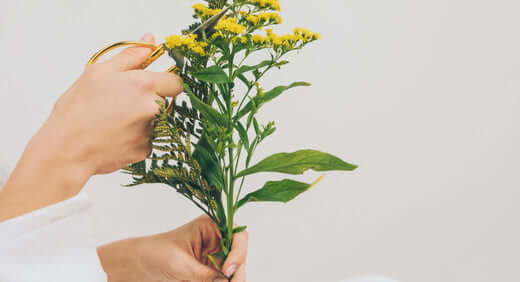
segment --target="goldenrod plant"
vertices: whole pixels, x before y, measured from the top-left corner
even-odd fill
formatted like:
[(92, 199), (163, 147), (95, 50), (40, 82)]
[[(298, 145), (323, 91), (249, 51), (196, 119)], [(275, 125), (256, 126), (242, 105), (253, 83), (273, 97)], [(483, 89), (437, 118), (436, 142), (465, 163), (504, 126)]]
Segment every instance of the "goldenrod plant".
[[(315, 183), (306, 183), (290, 179), (266, 182), (264, 186), (252, 192), (245, 194), (243, 189), (246, 177), (257, 173), (272, 172), (299, 175), (310, 169), (317, 171), (341, 170), (349, 171), (357, 167), (330, 154), (314, 150), (301, 150), (289, 153), (276, 153), (254, 164), (250, 163), (255, 151), (276, 129), (273, 121), (263, 124), (255, 117), (263, 105), (273, 100), (289, 89), (309, 85), (305, 82), (297, 82), (264, 90), (260, 84), (265, 73), (290, 63), (283, 59), (286, 54), (300, 49), (321, 38), (320, 34), (301, 28), (295, 28), (292, 34), (278, 35), (269, 27), (281, 24), (279, 0), (208, 0), (193, 6), (196, 22), (181, 34), (168, 36), (164, 45), (169, 54), (176, 62), (177, 72), (183, 80), (189, 103), (177, 101), (158, 101), (161, 110), (155, 123), (155, 134), (152, 141), (153, 151), (148, 160), (133, 164), (124, 169), (134, 177), (130, 186), (146, 183), (165, 183), (195, 204), (217, 224), (222, 235), (220, 252), (209, 255), (209, 259), (218, 267), (228, 254), (231, 247), (233, 234), (244, 230), (246, 226), (234, 227), (235, 214), (243, 206), (252, 202), (288, 202), (317, 183), (321, 177)], [(224, 9), (226, 13), (211, 28), (190, 32), (219, 13)], [(251, 64), (248, 59), (255, 53), (265, 56), (265, 60)]]

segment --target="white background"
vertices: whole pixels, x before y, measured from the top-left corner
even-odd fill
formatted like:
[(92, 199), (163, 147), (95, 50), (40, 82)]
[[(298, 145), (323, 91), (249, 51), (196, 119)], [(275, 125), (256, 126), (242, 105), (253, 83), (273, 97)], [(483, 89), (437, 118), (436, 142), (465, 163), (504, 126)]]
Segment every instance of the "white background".
[[(314, 1), (282, 0), (284, 24), (279, 30), (288, 31), (295, 25), (322, 32), (324, 38), (291, 58), (293, 63), (268, 77), (265, 88), (302, 80), (313, 82), (313, 88), (293, 89), (262, 109), (261, 120), (277, 120), (278, 132), (257, 152), (256, 161), (274, 152), (313, 148), (333, 153), (361, 166), (351, 173), (328, 173), (323, 182), (290, 204), (255, 204), (242, 209), (237, 220), (248, 225), (250, 234), (249, 281), (334, 281), (351, 275), (377, 273), (405, 281), (519, 281), (520, 230), (518, 221), (520, 192), (519, 159), (520, 47), (518, 1), (444, 0), (384, 0)], [(186, 0), (126, 1), (29, 1), (1, 0), (0, 5), (0, 95), (1, 163), (12, 166), (20, 155), (26, 143), (46, 118), (55, 101), (80, 74), (88, 57), (98, 49), (114, 41), (136, 39), (149, 30), (160, 40), (192, 23), (190, 6), (195, 2)], [(95, 204), (97, 235), (100, 243), (131, 236), (156, 233), (174, 228), (198, 215), (199, 211), (171, 190), (161, 185), (121, 188), (130, 178), (116, 173), (91, 179), (86, 188)], [(247, 186), (251, 189), (257, 188), (267, 179), (281, 176), (266, 174), (252, 177)], [(166, 56), (152, 70), (163, 70), (172, 63)], [(313, 180), (318, 174), (310, 173), (298, 179)]]

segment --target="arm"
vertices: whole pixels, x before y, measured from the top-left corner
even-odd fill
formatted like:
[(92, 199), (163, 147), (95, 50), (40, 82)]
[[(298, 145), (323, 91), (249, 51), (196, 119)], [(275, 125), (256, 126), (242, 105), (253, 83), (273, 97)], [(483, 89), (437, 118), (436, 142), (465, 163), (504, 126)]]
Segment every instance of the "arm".
[[(156, 73), (140, 70), (140, 66), (151, 51), (147, 48), (132, 47), (127, 49), (106, 61), (95, 65), (89, 66), (76, 82), (60, 97), (48, 119), (30, 141), (0, 195), (0, 222), (64, 200), (78, 193), (91, 175), (113, 172), (130, 163), (142, 160), (150, 153), (151, 149), (148, 141), (153, 133), (153, 121), (159, 109), (155, 101), (165, 96), (175, 96), (182, 91), (179, 77), (170, 73)], [(144, 40), (154, 43), (153, 36), (149, 35)]]
[(60, 130), (51, 124), (47, 123), (42, 128), (30, 141), (0, 195), (0, 222), (67, 199), (78, 193), (92, 174), (92, 169), (83, 160), (68, 158), (62, 155), (68, 151), (60, 137), (51, 132), (55, 132), (59, 134)]

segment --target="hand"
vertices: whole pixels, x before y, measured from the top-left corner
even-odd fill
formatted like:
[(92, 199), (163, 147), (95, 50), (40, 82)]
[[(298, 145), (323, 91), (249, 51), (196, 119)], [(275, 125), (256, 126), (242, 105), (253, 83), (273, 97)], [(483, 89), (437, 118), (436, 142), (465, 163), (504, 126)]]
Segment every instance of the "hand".
[[(99, 248), (98, 253), (103, 267), (108, 277), (109, 282), (125, 281), (130, 282), (137, 281), (141, 282), (172, 281), (227, 281), (207, 258), (207, 254), (212, 254), (220, 251), (220, 234), (214, 222), (208, 216), (201, 216), (193, 221), (172, 231), (152, 236), (129, 239), (109, 244)], [(245, 264), (247, 253), (248, 236), (247, 231), (234, 234), (232, 248), (228, 257), (222, 267), (223, 272), (227, 277), (234, 274), (232, 282), (244, 282), (246, 278)]]
[[(161, 72), (157, 73), (141, 70), (141, 65), (152, 50), (147, 48), (130, 47), (104, 62), (88, 66), (82, 75), (58, 100), (48, 121), (50, 126), (63, 132), (64, 145), (69, 149), (68, 155), (72, 155), (90, 168), (94, 174), (113, 172), (131, 163), (145, 159), (151, 151), (149, 141), (153, 134), (153, 121), (160, 110), (156, 102), (166, 96), (177, 96), (183, 89), (178, 76), (172, 73)], [(154, 38), (150, 33), (141, 39), (154, 44)]]
[[(155, 101), (179, 94), (183, 89), (178, 76), (171, 73), (157, 73), (141, 70), (141, 65), (152, 51), (148, 48), (131, 47), (103, 62), (89, 66), (79, 78), (58, 100), (48, 119), (29, 143), (0, 195), (0, 221), (21, 215), (66, 199), (78, 193), (92, 175), (112, 172), (132, 163), (145, 159), (151, 151), (149, 141), (153, 134), (153, 121), (160, 108)], [(154, 38), (150, 33), (141, 39), (154, 44)]]

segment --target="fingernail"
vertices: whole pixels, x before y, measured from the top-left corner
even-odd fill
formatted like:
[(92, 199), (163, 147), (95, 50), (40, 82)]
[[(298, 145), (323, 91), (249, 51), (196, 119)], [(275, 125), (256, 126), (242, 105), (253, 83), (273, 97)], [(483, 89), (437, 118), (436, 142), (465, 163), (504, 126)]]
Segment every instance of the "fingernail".
[(228, 276), (232, 276), (236, 270), (237, 268), (237, 266), (238, 265), (234, 264), (232, 265), (227, 268), (226, 275)]
[(144, 34), (141, 39), (143, 41), (151, 41), (153, 37), (153, 35), (149, 32), (148, 32)]

